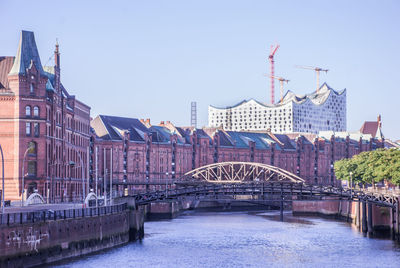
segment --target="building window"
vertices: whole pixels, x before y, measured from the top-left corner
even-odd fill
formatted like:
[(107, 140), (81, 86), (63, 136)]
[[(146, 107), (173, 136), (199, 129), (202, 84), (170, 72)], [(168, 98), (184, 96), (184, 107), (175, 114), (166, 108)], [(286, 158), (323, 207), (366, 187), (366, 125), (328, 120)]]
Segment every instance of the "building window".
[(26, 106), (25, 110), (26, 116), (29, 116), (27, 117), (31, 116), (31, 107), (30, 106)]
[(36, 155), (37, 150), (36, 145), (36, 143), (32, 141), (28, 143), (28, 149), (29, 147), (28, 154), (32, 155)]
[(39, 127), (39, 123), (34, 123), (34, 136), (37, 137), (39, 136), (40, 131)]
[(36, 161), (28, 161), (28, 176), (36, 176)]
[(34, 106), (33, 115), (36, 117), (40, 116), (39, 115), (39, 107), (38, 106)]
[(30, 85), (30, 93), (33, 94), (34, 92), (34, 86), (32, 82)]
[(26, 123), (26, 135), (29, 136), (31, 135), (31, 123)]

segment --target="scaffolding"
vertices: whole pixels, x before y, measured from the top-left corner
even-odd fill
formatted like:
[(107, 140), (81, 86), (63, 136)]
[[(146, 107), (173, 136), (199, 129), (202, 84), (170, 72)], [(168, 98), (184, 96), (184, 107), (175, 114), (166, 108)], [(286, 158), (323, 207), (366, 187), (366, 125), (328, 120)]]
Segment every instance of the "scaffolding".
[(195, 128), (197, 128), (197, 103), (195, 102), (191, 102), (191, 126)]

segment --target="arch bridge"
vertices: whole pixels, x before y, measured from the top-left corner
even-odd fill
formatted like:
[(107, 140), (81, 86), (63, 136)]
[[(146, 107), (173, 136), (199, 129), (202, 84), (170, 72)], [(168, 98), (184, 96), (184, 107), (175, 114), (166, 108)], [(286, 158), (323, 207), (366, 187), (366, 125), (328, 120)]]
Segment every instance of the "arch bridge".
[(280, 168), (262, 163), (242, 162), (222, 162), (208, 165), (189, 171), (181, 178), (175, 182), (175, 188), (163, 191), (156, 191), (137, 194), (133, 196), (137, 205), (142, 205), (159, 200), (171, 200), (181, 198), (187, 196), (194, 196), (198, 198), (206, 196), (217, 198), (224, 196), (232, 197), (239, 196), (257, 196), (259, 197), (272, 196), (279, 199), (274, 201), (289, 202), (293, 200), (310, 199), (319, 200), (327, 197), (332, 198), (336, 197), (342, 200), (350, 200), (370, 203), (393, 208), (398, 207), (398, 197), (394, 195), (381, 193), (377, 193), (339, 187), (306, 184), (304, 180), (296, 175)]
[(273, 181), (297, 183), (304, 183), (304, 180), (296, 175), (285, 170), (274, 166), (260, 163), (244, 162), (221, 162), (200, 167), (184, 174), (182, 178), (183, 182), (190, 181), (205, 181), (211, 183), (232, 183), (255, 182), (266, 182)]

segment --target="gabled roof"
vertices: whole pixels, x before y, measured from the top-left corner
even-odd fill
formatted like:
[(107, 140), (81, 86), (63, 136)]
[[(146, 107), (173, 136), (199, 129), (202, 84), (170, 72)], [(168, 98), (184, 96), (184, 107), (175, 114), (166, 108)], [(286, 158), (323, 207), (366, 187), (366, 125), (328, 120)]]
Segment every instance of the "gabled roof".
[(361, 133), (364, 134), (369, 134), (374, 138), (382, 138), (383, 136), (381, 132), (380, 123), (379, 121), (365, 121), (360, 130)]
[(37, 48), (33, 32), (27, 31), (22, 31), (16, 56), (12, 67), (9, 73), (9, 75), (25, 74), (27, 69), (31, 66), (32, 62), (41, 75), (46, 76), (45, 72), (42, 66)]
[(271, 146), (269, 145), (274, 142), (268, 135), (264, 133), (248, 132), (226, 131), (227, 134), (235, 147), (240, 148), (249, 148), (250, 142), (254, 142), (256, 148), (259, 149), (267, 149)]
[(149, 130), (152, 134), (152, 140), (153, 142), (166, 143), (170, 142), (170, 138), (173, 134), (167, 128), (160, 126), (151, 126), (149, 129)]
[(286, 135), (282, 134), (274, 134), (274, 136), (278, 139), (280, 143), (280, 147), (281, 147), (288, 150), (294, 150), (296, 149), (296, 145), (292, 139)]
[(103, 139), (108, 140), (122, 140), (121, 133), (124, 131), (129, 131), (130, 135), (130, 140), (135, 141), (144, 142), (144, 133), (149, 133), (149, 131), (138, 119), (134, 118), (128, 118), (112, 116), (100, 115), (91, 121), (91, 125), (95, 131), (96, 135)]

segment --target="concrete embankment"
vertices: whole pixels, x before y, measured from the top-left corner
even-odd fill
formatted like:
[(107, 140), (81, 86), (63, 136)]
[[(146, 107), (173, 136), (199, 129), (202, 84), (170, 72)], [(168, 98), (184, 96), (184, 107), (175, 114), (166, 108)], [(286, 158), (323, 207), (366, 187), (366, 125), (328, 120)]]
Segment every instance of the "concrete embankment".
[(293, 201), (292, 207), (293, 215), (297, 216), (308, 215), (312, 215), (333, 218), (347, 221), (352, 223), (364, 233), (377, 234), (384, 232), (391, 234), (394, 236), (399, 235), (399, 213), (395, 210), (389, 207), (381, 207), (371, 203), (354, 201), (341, 200), (331, 200), (327, 199), (325, 200), (299, 200)]
[(0, 228), (0, 267), (28, 267), (37, 266), (87, 254), (125, 244), (131, 241), (143, 238), (144, 232), (143, 226), (144, 220), (144, 211), (140, 209), (136, 210), (130, 210), (126, 204), (107, 207), (92, 208), (58, 211), (53, 214), (48, 214), (48, 212), (20, 213), (4, 216)]

